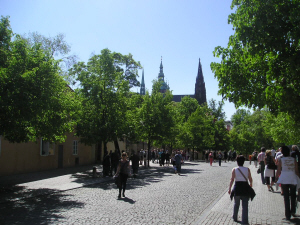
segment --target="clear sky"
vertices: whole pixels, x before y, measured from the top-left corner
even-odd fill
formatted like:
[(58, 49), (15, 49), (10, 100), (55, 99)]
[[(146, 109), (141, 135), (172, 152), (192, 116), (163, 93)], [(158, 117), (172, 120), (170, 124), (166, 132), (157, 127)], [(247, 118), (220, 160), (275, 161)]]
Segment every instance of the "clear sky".
[[(92, 53), (99, 54), (102, 49), (107, 48), (113, 51), (123, 54), (131, 53), (136, 61), (140, 61), (144, 69), (146, 89), (151, 90), (152, 82), (158, 76), (161, 57), (163, 62), (165, 78), (174, 94), (194, 94), (199, 58), (201, 61), (206, 88), (207, 100), (214, 99), (220, 102), (221, 96), (217, 95), (218, 89), (218, 83), (209, 67), (211, 62), (220, 62), (220, 59), (213, 57), (213, 49), (218, 46), (227, 47), (229, 36), (233, 34), (232, 25), (228, 25), (228, 14), (235, 12), (230, 9), (231, 0), (0, 0), (0, 15), (9, 16), (13, 32), (23, 35), (29, 32), (37, 32), (45, 36), (54, 36), (60, 33), (65, 34), (65, 39), (71, 46), (71, 54), (75, 54), (79, 57), (79, 61), (87, 62)], [(236, 110), (233, 104), (226, 101), (224, 108), (227, 119), (230, 119)], [(138, 79), (141, 80), (142, 70), (140, 70)], [(140, 91), (137, 87), (135, 91)]]

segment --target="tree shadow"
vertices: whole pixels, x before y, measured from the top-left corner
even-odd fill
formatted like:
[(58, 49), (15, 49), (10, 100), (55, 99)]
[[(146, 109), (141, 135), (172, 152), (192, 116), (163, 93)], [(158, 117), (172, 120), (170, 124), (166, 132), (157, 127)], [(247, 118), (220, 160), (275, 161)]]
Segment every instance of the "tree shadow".
[(69, 210), (73, 208), (80, 208), (84, 206), (84, 203), (71, 200), (66, 200), (66, 198), (71, 199), (73, 195), (68, 195), (64, 193), (56, 193), (51, 195), (43, 195), (12, 202), (5, 202), (5, 204), (0, 204), (0, 210), (1, 214), (0, 219), (0, 224), (52, 224), (54, 223), (59, 224), (58, 220), (59, 221), (65, 218), (59, 213), (65, 210)]

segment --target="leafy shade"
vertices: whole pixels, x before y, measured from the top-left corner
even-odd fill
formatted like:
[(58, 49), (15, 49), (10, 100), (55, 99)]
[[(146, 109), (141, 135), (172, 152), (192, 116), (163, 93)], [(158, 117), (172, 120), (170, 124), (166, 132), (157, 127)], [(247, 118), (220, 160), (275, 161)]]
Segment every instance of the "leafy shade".
[(47, 54), (37, 45), (29, 46), (26, 41), (17, 35), (14, 41), (10, 41), (12, 32), (7, 18), (2, 17), (0, 25), (1, 27), (1, 52), (4, 56), (0, 69), (0, 135), (2, 135), (11, 142), (26, 142), (41, 137), (49, 141), (63, 141), (65, 138), (65, 133), (69, 132), (73, 129), (76, 118), (76, 111), (78, 103), (73, 93), (59, 74), (60, 69), (57, 61)]
[(214, 51), (214, 56), (221, 57), (221, 63), (211, 63), (211, 68), (219, 82), (219, 93), (226, 99), (234, 103), (237, 107), (243, 105), (254, 108), (262, 108), (266, 105), (272, 113), (285, 112), (291, 115), (296, 121), (300, 121), (300, 110), (299, 106), (300, 102), (300, 63), (300, 39), (300, 22), (299, 17), (300, 1), (282, 0), (273, 0), (269, 1), (253, 0), (246, 1), (242, 0), (233, 0), (231, 8), (237, 10), (230, 15), (228, 21), (232, 24), (235, 31), (234, 35), (230, 36), (227, 48), (217, 46)]

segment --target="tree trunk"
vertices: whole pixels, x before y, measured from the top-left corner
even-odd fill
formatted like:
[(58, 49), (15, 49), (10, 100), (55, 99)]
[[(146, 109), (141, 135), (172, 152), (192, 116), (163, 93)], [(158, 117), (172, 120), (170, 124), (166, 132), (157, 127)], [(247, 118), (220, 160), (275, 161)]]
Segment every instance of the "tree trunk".
[(148, 154), (147, 152), (148, 156), (148, 167), (150, 167), (150, 151), (151, 143), (149, 139), (148, 142)]
[(118, 141), (117, 137), (115, 141), (114, 139), (115, 152), (118, 151), (116, 152), (120, 152), (119, 143), (118, 145)]
[(107, 141), (103, 141), (104, 149), (104, 155), (108, 154), (107, 147)]
[(96, 163), (99, 162), (97, 163), (101, 162), (102, 148), (102, 141), (99, 141), (96, 147)]

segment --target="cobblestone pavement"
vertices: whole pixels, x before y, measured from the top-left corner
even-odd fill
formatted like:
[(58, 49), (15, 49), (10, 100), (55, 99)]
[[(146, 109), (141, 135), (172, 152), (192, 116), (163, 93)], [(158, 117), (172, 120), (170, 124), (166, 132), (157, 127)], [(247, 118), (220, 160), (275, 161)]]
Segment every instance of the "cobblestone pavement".
[(156, 163), (149, 169), (141, 171), (141, 175), (136, 179), (130, 178), (127, 185), (126, 198), (117, 199), (118, 190), (110, 177), (105, 182), (70, 190), (47, 195), (38, 196), (34, 198), (29, 198), (13, 202), (7, 202), (0, 204), (0, 211), (2, 215), (0, 219), (0, 224), (192, 224), (199, 216), (216, 198), (220, 198), (228, 184), (231, 169), (234, 164), (223, 164), (222, 168), (215, 164), (211, 168), (207, 163), (190, 162), (183, 165), (181, 175), (175, 175), (171, 167), (167, 168), (158, 167)]
[[(150, 169), (141, 170), (139, 178), (129, 178), (127, 185), (126, 198), (117, 199), (118, 190), (113, 182), (112, 178), (102, 178), (89, 183), (92, 178), (85, 178), (86, 185), (58, 192), (51, 192), (52, 187), (43, 188), (48, 190), (47, 194), (32, 196), (15, 201), (8, 200), (0, 204), (0, 224), (106, 224), (178, 224), (237, 224), (231, 218), (233, 207), (233, 202), (231, 202), (227, 191), (232, 168), (237, 164), (233, 162), (222, 164), (221, 168), (215, 162), (212, 167), (202, 162), (188, 162), (183, 165), (181, 176), (174, 174), (171, 166), (163, 168), (154, 163)], [(267, 191), (267, 187), (261, 184), (259, 175), (255, 173), (255, 166), (250, 166), (254, 180), (254, 188), (257, 195), (253, 201), (249, 203), (249, 224), (300, 224), (298, 218), (294, 218), (291, 222), (285, 223), (282, 219), (284, 215), (283, 200), (279, 193), (271, 193)], [(58, 181), (63, 184), (63, 178), (61, 177)], [(55, 184), (55, 178), (51, 183)], [(239, 221), (241, 213), (240, 208)]]

